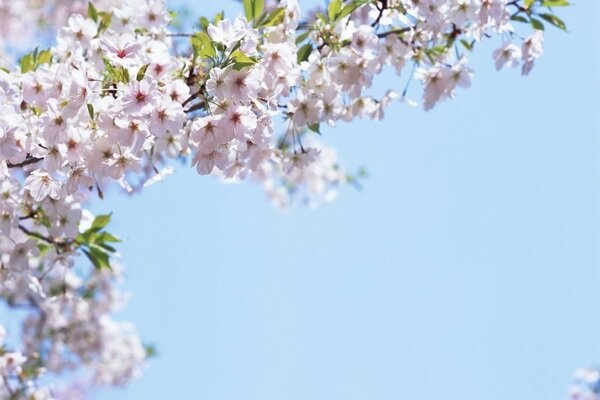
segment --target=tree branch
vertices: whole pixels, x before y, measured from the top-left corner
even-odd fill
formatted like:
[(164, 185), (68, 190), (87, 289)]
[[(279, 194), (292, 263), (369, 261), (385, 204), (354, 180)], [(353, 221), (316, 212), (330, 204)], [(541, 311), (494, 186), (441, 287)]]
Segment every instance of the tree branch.
[(22, 162), (17, 164), (7, 163), (8, 168), (19, 168), (36, 163), (43, 160), (43, 158), (34, 157), (30, 155), (28, 155), (26, 159)]
[(374, 27), (378, 25), (380, 21), (383, 16), (384, 11), (388, 8), (388, 0), (380, 0), (381, 4), (381, 8), (377, 6), (376, 6), (379, 11), (379, 14), (377, 18), (372, 24), (371, 26)]

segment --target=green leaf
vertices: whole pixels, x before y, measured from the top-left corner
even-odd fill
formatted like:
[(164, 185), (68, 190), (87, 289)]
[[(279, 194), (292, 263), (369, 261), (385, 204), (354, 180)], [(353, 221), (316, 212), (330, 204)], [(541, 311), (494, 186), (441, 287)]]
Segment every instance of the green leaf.
[(144, 78), (147, 70), (149, 66), (149, 64), (144, 64), (139, 70), (136, 77), (137, 81), (142, 81)]
[(515, 15), (511, 17), (511, 20), (525, 23), (529, 23), (529, 22), (525, 17), (517, 15)]
[(284, 20), (285, 18), (286, 8), (280, 7), (272, 11), (263, 24), (261, 25), (266, 27), (275, 26), (281, 24)]
[(313, 46), (311, 43), (307, 43), (298, 50), (298, 54), (297, 57), (298, 63), (300, 63), (308, 60), (309, 57), (313, 50)]
[(99, 12), (98, 14), (100, 18), (100, 24), (99, 24), (97, 37), (103, 32), (109, 28), (112, 20), (112, 13), (103, 12)]
[(210, 23), (209, 19), (205, 17), (201, 17), (199, 23), (200, 27), (202, 31), (206, 31)]
[[(95, 243), (89, 243), (88, 246), (91, 249), (95, 249), (100, 252), (107, 253), (115, 253), (116, 249), (109, 245), (105, 243), (98, 242), (94, 242)], [(96, 241), (99, 239), (96, 236)]]
[(44, 50), (38, 54), (36, 62), (36, 66), (42, 65), (43, 64), (50, 63), (52, 60), (52, 54), (50, 50)]
[(524, 5), (526, 9), (530, 9), (534, 2), (538, 0), (525, 0)]
[(318, 122), (317, 124), (307, 125), (308, 129), (320, 135), (321, 135), (320, 129), (320, 125)]
[(199, 57), (203, 58), (207, 58), (216, 59), (217, 55), (216, 51), (213, 45), (213, 41), (207, 33), (203, 32), (198, 32), (191, 37), (191, 43), (194, 53), (195, 58)]
[(346, 17), (351, 14), (359, 8), (367, 4), (371, 3), (371, 1), (369, 0), (356, 0), (349, 4), (345, 5), (342, 9), (338, 14), (336, 18), (340, 20)]
[(252, 66), (256, 64), (258, 61), (254, 59), (249, 57), (245, 54), (239, 50), (235, 50), (231, 55), (230, 58), (234, 61), (234, 65), (233, 68), (238, 71), (242, 69), (243, 68)]
[(152, 344), (145, 344), (144, 346), (146, 353), (146, 358), (151, 358), (156, 357), (158, 352), (157, 351), (156, 346)]
[(252, 0), (243, 0), (243, 5), (245, 13), (245, 16), (248, 21), (251, 21), (252, 19), (253, 14), (252, 7)]
[(565, 31), (567, 30), (566, 24), (558, 17), (556, 15), (552, 14), (539, 14), (540, 17), (555, 26)]
[(328, 7), (328, 14), (330, 22), (334, 22), (337, 20), (337, 16), (340, 12), (342, 8), (342, 0), (331, 0)]
[(253, 3), (252, 8), (253, 17), (252, 19), (253, 21), (257, 21), (259, 17), (260, 17), (263, 11), (265, 2), (263, 1), (265, 0), (253, 0), (252, 3)]
[(249, 22), (255, 21), (256, 22), (261, 15), (263, 11), (264, 7), (264, 0), (243, 0), (244, 9), (246, 18)]
[(40, 254), (38, 255), (43, 256), (50, 248), (50, 246), (44, 243), (39, 243), (35, 246), (38, 248)]
[(103, 229), (109, 223), (111, 219), (111, 214), (106, 214), (108, 215), (100, 215), (96, 216), (91, 226), (90, 230), (94, 232), (97, 232)]
[(102, 232), (97, 235), (97, 237), (96, 241), (104, 243), (117, 243), (122, 242), (122, 240), (115, 236), (107, 232)]
[(358, 178), (365, 179), (369, 177), (369, 173), (367, 169), (364, 167), (360, 167), (357, 172), (357, 174), (356, 174)]
[(89, 250), (83, 250), (88, 258), (92, 263), (96, 269), (101, 270), (104, 268), (111, 270), (110, 261), (109, 255), (96, 249), (91, 249)]
[(533, 28), (537, 30), (544, 30), (545, 28), (542, 22), (532, 17), (531, 16), (531, 21), (530, 21)]
[[(43, 113), (42, 109), (36, 106), (31, 106), (30, 104), (30, 108), (33, 113), (38, 117), (42, 115)], [(51, 225), (47, 216), (43, 216), (45, 217), (41, 221), (44, 226), (50, 227)]]
[(466, 40), (465, 39), (461, 39), (460, 42), (467, 50), (472, 51), (473, 49), (474, 41), (470, 43)]
[(448, 51), (448, 48), (444, 46), (434, 46), (426, 50), (426, 54), (430, 57), (435, 57), (440, 56), (444, 54)]
[(116, 68), (110, 63), (108, 59), (104, 59), (105, 69), (106, 73), (107, 73), (110, 80), (115, 82), (119, 82), (128, 83), (130, 80), (129, 71), (124, 67), (120, 67)]
[(118, 81), (125, 83), (129, 83), (130, 82), (130, 78), (129, 71), (124, 67), (119, 67), (121, 68), (117, 69), (118, 75), (117, 73)]
[(87, 106), (88, 112), (91, 119), (92, 120), (94, 120), (94, 109), (93, 105), (88, 103)]
[(92, 263), (96, 269), (100, 270), (104, 268), (111, 269), (110, 262), (109, 254), (105, 252), (101, 251), (96, 248), (89, 248), (89, 250), (83, 250), (84, 253)]
[(569, 6), (570, 4), (568, 0), (542, 0), (542, 6), (549, 7), (556, 7)]
[(98, 12), (97, 10), (91, 1), (89, 2), (88, 3), (88, 17), (97, 23), (98, 21)]
[(21, 59), (19, 63), (20, 67), (22, 73), (26, 73), (31, 71), (34, 70), (35, 65), (33, 53), (29, 53), (24, 56)]
[(307, 39), (311, 32), (309, 31), (303, 33), (298, 36), (297, 36), (296, 40), (296, 44), (299, 44), (303, 42)]

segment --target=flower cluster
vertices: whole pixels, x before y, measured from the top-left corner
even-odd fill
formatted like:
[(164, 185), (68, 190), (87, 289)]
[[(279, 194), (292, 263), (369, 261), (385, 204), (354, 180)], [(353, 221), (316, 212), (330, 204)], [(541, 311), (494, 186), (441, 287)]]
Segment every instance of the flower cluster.
[[(23, 2), (0, 0), (0, 36), (11, 42), (21, 35), (13, 16), (20, 13), (20, 22), (43, 20), (56, 28), (55, 46), (23, 55), (17, 67), (0, 70), (0, 296), (8, 307), (29, 310), (23, 321), (21, 344), (4, 339), (7, 332), (0, 326), (0, 397), (56, 398), (90, 384), (121, 385), (140, 375), (149, 353), (130, 324), (115, 322), (110, 316), (126, 299), (114, 288), (120, 274), (113, 245), (120, 240), (106, 230), (110, 216), (92, 216), (83, 207), (90, 198), (103, 196), (115, 183), (128, 192), (137, 192), (171, 174), (170, 159), (188, 160), (201, 176), (212, 174), (231, 181), (251, 180), (260, 183), (274, 203), (284, 209), (297, 200), (310, 205), (334, 199), (340, 185), (358, 180), (341, 166), (334, 151), (319, 140), (320, 128), (360, 118), (381, 119), (391, 101), (408, 99), (409, 83), (415, 78), (423, 82), (423, 104), (426, 110), (470, 85), (473, 74), (467, 56), (481, 40), (500, 35), (505, 41), (493, 55), (497, 68), (521, 66), (526, 75), (542, 52), (543, 34), (539, 18), (564, 28), (558, 16), (541, 13), (540, 8), (567, 5), (567, 0), (378, 0), (330, 1), (327, 7), (304, 18), (297, 0), (270, 1), (244, 0), (245, 15), (229, 21), (220, 14), (211, 21), (205, 18), (193, 33), (170, 31), (172, 16), (163, 0), (74, 2), (30, 0)], [(401, 93), (391, 90), (378, 96), (369, 92), (376, 78), (388, 69), (405, 79)], [(78, 371), (76, 385), (63, 391), (42, 385), (45, 373), (63, 377), (68, 371)], [(534, 31), (523, 39), (512, 22), (532, 24)]]
[(583, 368), (576, 371), (573, 378), (574, 381), (569, 394), (571, 400), (596, 400), (600, 399), (600, 370), (593, 368)]

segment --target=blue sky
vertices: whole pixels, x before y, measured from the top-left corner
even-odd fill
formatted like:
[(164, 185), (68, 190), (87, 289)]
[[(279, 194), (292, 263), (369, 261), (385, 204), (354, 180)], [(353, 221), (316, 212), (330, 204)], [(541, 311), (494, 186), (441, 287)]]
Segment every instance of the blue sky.
[[(132, 198), (116, 195), (94, 205), (96, 212), (114, 211), (113, 230), (126, 240), (119, 248), (127, 267), (127, 287), (135, 296), (120, 317), (135, 322), (146, 340), (157, 344), (159, 353), (144, 377), (127, 388), (98, 394), (97, 399), (314, 400), (385, 400), (408, 399), (547, 400), (564, 398), (573, 369), (600, 361), (600, 324), (598, 317), (600, 273), (600, 103), (598, 1), (580, 1), (575, 7), (559, 10), (571, 33), (548, 29), (545, 54), (529, 77), (521, 78), (517, 70), (495, 72), (490, 54), (498, 42), (481, 47), (472, 61), (477, 73), (472, 87), (428, 113), (399, 103), (392, 105), (384, 122), (365, 121), (324, 130), (324, 139), (335, 146), (348, 167), (366, 166), (371, 173), (361, 192), (346, 187), (337, 201), (314, 210), (298, 208), (285, 215), (272, 208), (259, 188), (249, 184), (223, 185), (183, 167), (171, 178)], [(204, 2), (201, 12), (209, 15), (221, 7), (234, 16), (240, 6), (233, 2)], [(404, 81), (396, 81), (400, 92)]]

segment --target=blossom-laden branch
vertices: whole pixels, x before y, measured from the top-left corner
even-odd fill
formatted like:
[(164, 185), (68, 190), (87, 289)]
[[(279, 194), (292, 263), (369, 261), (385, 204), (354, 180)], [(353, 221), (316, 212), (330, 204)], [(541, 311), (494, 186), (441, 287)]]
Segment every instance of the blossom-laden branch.
[[(520, 66), (527, 75), (542, 52), (543, 22), (565, 29), (564, 23), (547, 9), (567, 5), (567, 0), (434, 0), (426, 1), (374, 0), (330, 1), (327, 6), (304, 18), (297, 0), (269, 1), (243, 0), (245, 15), (229, 21), (221, 14), (212, 19), (202, 18), (198, 31), (183, 33), (170, 31), (171, 16), (163, 0), (28, 1), (6, 3), (0, 9), (0, 38), (9, 40), (23, 34), (22, 25), (44, 20), (59, 29), (54, 47), (25, 54), (16, 67), (0, 70), (0, 296), (10, 308), (32, 303), (22, 327), (24, 347), (10, 351), (4, 346), (6, 333), (0, 325), (0, 398), (61, 398), (60, 389), (37, 385), (43, 373), (86, 378), (74, 386), (121, 385), (140, 375), (151, 348), (146, 348), (130, 325), (113, 321), (110, 314), (124, 302), (115, 286), (120, 273), (114, 247), (119, 239), (106, 231), (110, 215), (93, 217), (82, 206), (95, 192), (101, 197), (115, 183), (128, 192), (136, 192), (172, 173), (169, 159), (189, 160), (200, 175), (213, 174), (232, 181), (249, 179), (260, 183), (275, 204), (284, 209), (296, 200), (310, 204), (332, 200), (343, 183), (357, 186), (366, 173), (349, 174), (340, 164), (334, 150), (321, 143), (322, 126), (361, 118), (382, 119), (386, 108), (398, 97), (408, 103), (409, 82), (416, 78), (423, 83), (423, 105), (427, 110), (470, 85), (473, 74), (467, 58), (481, 40), (499, 36), (505, 41), (493, 55), (497, 68)], [(373, 80), (388, 68), (401, 76), (393, 86), (403, 88), (401, 96), (391, 89), (378, 99), (369, 94)], [(73, 368), (83, 372), (68, 375)]]

